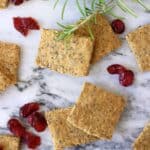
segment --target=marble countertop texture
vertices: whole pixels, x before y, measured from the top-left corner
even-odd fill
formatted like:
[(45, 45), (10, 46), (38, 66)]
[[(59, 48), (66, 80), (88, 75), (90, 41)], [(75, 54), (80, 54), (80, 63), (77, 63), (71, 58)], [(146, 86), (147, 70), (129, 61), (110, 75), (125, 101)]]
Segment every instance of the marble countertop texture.
[[(19, 78), (20, 80), (17, 85), (11, 87), (1, 94), (0, 95), (0, 134), (5, 133), (9, 133), (6, 126), (8, 119), (12, 116), (18, 116), (19, 107), (28, 102), (37, 101), (42, 104), (42, 110), (50, 110), (56, 108), (66, 107), (74, 104), (80, 93), (82, 84), (87, 81), (99, 86), (101, 86), (109, 90), (127, 96), (127, 105), (111, 141), (98, 141), (90, 144), (78, 146), (74, 148), (69, 148), (72, 150), (132, 150), (132, 143), (141, 131), (143, 127), (150, 119), (150, 72), (141, 73), (138, 67), (135, 59), (124, 37), (129, 32), (142, 25), (150, 23), (150, 13), (145, 13), (141, 7), (133, 4), (132, 5), (130, 0), (126, 2), (137, 11), (138, 17), (137, 19), (129, 15), (126, 15), (118, 10), (115, 11), (119, 15), (124, 15), (126, 19), (124, 21), (126, 24), (126, 32), (121, 37), (123, 41), (123, 44), (121, 48), (105, 57), (99, 62), (91, 67), (89, 76), (80, 78), (64, 75), (45, 69), (40, 69), (36, 66), (35, 61), (39, 43), (40, 35), (40, 31), (32, 31), (28, 37), (24, 37), (14, 29), (12, 22), (12, 17), (17, 16), (31, 16), (37, 19), (42, 27), (47, 28), (58, 28), (56, 21), (57, 22), (63, 22), (60, 18), (60, 12), (63, 0), (60, 3), (54, 11), (53, 6), (54, 1), (42, 0), (31, 0), (18, 7), (10, 5), (8, 9), (2, 10), (0, 12), (0, 40), (3, 41), (13, 42), (18, 44), (22, 47), (21, 56), (21, 63), (19, 73)], [(127, 88), (119, 85), (117, 77), (109, 75), (106, 70), (107, 66), (115, 63), (119, 63), (133, 70), (135, 74), (135, 81), (133, 85)], [(79, 19), (80, 15), (74, 4), (74, 0), (70, 0), (65, 15), (64, 23), (72, 23)], [(40, 135), (42, 138), (42, 145), (36, 150), (53, 150), (53, 145), (48, 129)], [(23, 145), (21, 149), (25, 150), (28, 149)], [(150, 0), (145, 0), (148, 4)]]

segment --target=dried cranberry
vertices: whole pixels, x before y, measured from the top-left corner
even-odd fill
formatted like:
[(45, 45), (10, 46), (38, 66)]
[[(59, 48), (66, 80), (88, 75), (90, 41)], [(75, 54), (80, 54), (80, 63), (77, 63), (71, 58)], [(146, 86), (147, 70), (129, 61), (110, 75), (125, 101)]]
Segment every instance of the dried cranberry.
[(123, 66), (118, 64), (112, 64), (114, 65), (110, 65), (107, 69), (107, 71), (111, 74), (119, 74), (125, 71), (127, 69)]
[(7, 125), (8, 125), (9, 130), (16, 136), (21, 137), (23, 136), (25, 132), (25, 128), (20, 122), (20, 121), (14, 118), (13, 118), (9, 120)]
[(131, 70), (127, 70), (125, 71), (121, 73), (120, 73), (119, 77), (119, 81), (121, 85), (125, 86), (129, 86), (133, 84), (134, 78), (134, 74)]
[(114, 20), (111, 24), (112, 28), (114, 31), (116, 33), (120, 34), (124, 32), (125, 30), (125, 25), (123, 21), (118, 19)]
[(28, 148), (30, 148), (34, 149), (38, 147), (41, 143), (41, 141), (40, 137), (36, 135), (31, 133), (32, 132), (26, 132), (24, 138), (28, 146)]
[(23, 3), (25, 1), (23, 0), (11, 0), (14, 5), (19, 5)]
[(46, 121), (44, 117), (41, 113), (37, 112), (35, 112), (29, 116), (28, 119), (29, 124), (37, 131), (40, 132), (44, 131), (46, 129), (47, 125)]
[(14, 17), (13, 20), (15, 29), (25, 36), (29, 35), (28, 34), (28, 31), (31, 30), (39, 30), (40, 28), (38, 24), (35, 19), (34, 19), (30, 17)]
[(33, 113), (34, 112), (38, 110), (39, 110), (39, 103), (33, 102), (31, 103), (30, 103), (23, 105), (20, 109), (20, 115), (23, 117), (27, 117)]
[(3, 150), (3, 146), (0, 145), (0, 150)]
[(29, 35), (28, 34), (28, 30), (24, 25), (22, 22), (21, 18), (17, 17), (15, 18), (13, 18), (14, 25), (15, 29), (25, 36)]

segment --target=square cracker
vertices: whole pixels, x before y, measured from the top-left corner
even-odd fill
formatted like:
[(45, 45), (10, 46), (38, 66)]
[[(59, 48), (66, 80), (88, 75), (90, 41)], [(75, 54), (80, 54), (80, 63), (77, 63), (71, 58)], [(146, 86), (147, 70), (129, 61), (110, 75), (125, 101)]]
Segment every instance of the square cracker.
[(8, 0), (0, 0), (0, 9), (6, 8), (8, 4)]
[(97, 86), (90, 84), (92, 83), (85, 83), (83, 90), (76, 104), (73, 108), (70, 114), (67, 119), (73, 126), (82, 130), (90, 135), (92, 135), (98, 137), (102, 139), (111, 139), (116, 125), (124, 108), (125, 104), (125, 102), (122, 96), (119, 96), (109, 92), (101, 88), (95, 87)]
[(139, 136), (135, 141), (133, 146), (134, 150), (150, 150), (150, 123), (146, 126), (145, 127), (142, 132)]
[(140, 69), (142, 70), (140, 71), (150, 71), (150, 24), (148, 25), (147, 25), (140, 27), (134, 31), (128, 34), (126, 37), (127, 40), (131, 49), (135, 56)]
[(88, 143), (97, 139), (98, 138), (89, 135), (78, 129), (74, 127), (66, 121), (67, 117), (70, 112), (72, 108), (67, 108), (63, 109), (59, 109), (52, 111), (50, 111), (46, 113), (46, 117), (50, 131), (52, 135), (53, 140), (55, 147), (56, 150), (58, 150), (62, 149), (66, 147), (69, 147), (82, 144)]
[(0, 65), (0, 91), (2, 91), (6, 89), (11, 83), (11, 79), (5, 74), (3, 69)]
[(67, 42), (69, 43), (65, 43), (65, 41), (59, 41), (56, 39), (58, 32), (59, 31), (53, 30), (49, 30), (43, 29), (42, 32), (40, 45), (37, 60), (37, 64), (41, 67), (47, 67), (52, 70), (57, 71), (60, 73), (63, 73), (78, 76), (84, 76), (88, 74), (90, 65), (90, 61), (92, 56), (93, 48), (93, 43), (89, 37), (84, 37), (74, 36)]
[(93, 56), (91, 62), (91, 63), (95, 63), (101, 59), (105, 56), (107, 55), (121, 46), (121, 42), (117, 36), (113, 31), (109, 23), (105, 17), (99, 14), (97, 14), (96, 17), (96, 23), (94, 23), (94, 21), (91, 23), (86, 24), (79, 29), (76, 33), (77, 34), (84, 36), (89, 36), (88, 27), (88, 26), (90, 27), (95, 38), (94, 43), (94, 49)]
[(9, 135), (0, 135), (0, 147), (1, 147), (5, 150), (19, 150), (20, 146), (20, 139), (16, 137)]
[(2, 42), (0, 40), (0, 67), (3, 72), (7, 77), (11, 79), (11, 84), (15, 84), (17, 82), (18, 76), (18, 70), (20, 59), (20, 47), (18, 45), (10, 43)]

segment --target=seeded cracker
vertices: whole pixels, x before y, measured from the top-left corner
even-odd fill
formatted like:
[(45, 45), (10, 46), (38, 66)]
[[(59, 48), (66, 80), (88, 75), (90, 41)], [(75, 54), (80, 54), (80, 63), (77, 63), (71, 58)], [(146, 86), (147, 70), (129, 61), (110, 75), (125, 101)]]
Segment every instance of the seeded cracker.
[(2, 146), (4, 150), (19, 150), (20, 146), (20, 139), (16, 137), (9, 135), (0, 135), (0, 146)]
[[(92, 59), (92, 63), (95, 63), (100, 60), (105, 56), (107, 55), (121, 46), (121, 42), (117, 36), (115, 34), (112, 29), (107, 20), (104, 16), (98, 14), (96, 18), (96, 23), (94, 23), (94, 21), (89, 25), (95, 38), (94, 46), (94, 50)], [(79, 29), (76, 33), (77, 34), (87, 36), (89, 35), (88, 28), (88, 27), (89, 26), (85, 25)]]
[(129, 44), (129, 45), (135, 56), (140, 69), (142, 70), (140, 71), (150, 71), (150, 24), (148, 25), (147, 25), (140, 27), (136, 30), (128, 34), (126, 38)]
[(8, 4), (8, 0), (0, 0), (0, 9), (6, 8)]
[(63, 148), (88, 143), (97, 139), (98, 138), (96, 138), (92, 136), (88, 135), (82, 131), (76, 128), (71, 125), (66, 121), (67, 117), (70, 112), (72, 108), (68, 108), (64, 109), (59, 109), (52, 111), (50, 111), (46, 113), (46, 117), (50, 131), (52, 135), (53, 141), (55, 146), (55, 150), (63, 150)]
[(67, 43), (63, 41), (59, 41), (56, 39), (58, 32), (59, 31), (53, 30), (49, 30), (43, 29), (42, 32), (41, 39), (38, 56), (37, 59), (37, 64), (41, 67), (47, 67), (52, 70), (57, 71), (60, 73), (63, 73), (78, 76), (83, 76), (88, 75), (90, 64), (90, 62), (93, 50), (93, 44), (90, 38), (89, 37), (85, 37), (73, 36)]
[(20, 47), (18, 45), (9, 43), (1, 42), (0, 43), (0, 68), (1, 72), (7, 76), (7, 79), (8, 77), (11, 81), (11, 84), (15, 84), (17, 82), (18, 76), (18, 70), (20, 58)]
[(133, 146), (134, 150), (150, 150), (150, 122), (143, 130), (143, 131), (135, 141)]
[(89, 83), (85, 83), (83, 90), (79, 98), (77, 103), (72, 110), (67, 120), (74, 126), (82, 130), (90, 135), (92, 135), (98, 137), (102, 139), (111, 139), (116, 125), (124, 108), (125, 104), (125, 102), (122, 96), (118, 96), (105, 90), (101, 88), (96, 87), (96, 86)]

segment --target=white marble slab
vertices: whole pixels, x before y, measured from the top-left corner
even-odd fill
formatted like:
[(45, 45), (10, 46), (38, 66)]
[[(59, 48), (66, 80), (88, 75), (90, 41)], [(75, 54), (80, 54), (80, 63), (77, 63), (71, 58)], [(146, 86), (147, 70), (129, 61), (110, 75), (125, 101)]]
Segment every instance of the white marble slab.
[[(88, 77), (79, 78), (63, 75), (44, 69), (38, 69), (35, 63), (35, 58), (37, 54), (40, 32), (38, 31), (32, 31), (28, 37), (24, 37), (14, 29), (12, 22), (12, 17), (17, 16), (31, 16), (37, 19), (42, 27), (47, 28), (57, 28), (56, 22), (61, 21), (60, 17), (61, 1), (56, 10), (52, 9), (53, 5), (53, 1), (43, 0), (31, 0), (18, 7), (11, 6), (7, 9), (0, 11), (0, 40), (3, 41), (14, 42), (18, 44), (22, 47), (22, 51), (20, 71), (20, 82), (15, 86), (10, 87), (8, 90), (0, 95), (0, 133), (8, 133), (6, 126), (7, 120), (12, 116), (18, 116), (19, 107), (28, 102), (33, 101), (40, 101), (43, 105), (42, 110), (52, 109), (56, 107), (66, 107), (74, 104), (78, 96), (79, 96), (82, 84), (86, 81), (91, 82), (99, 86), (102, 86), (109, 90), (125, 95), (127, 98), (127, 106), (118, 125), (112, 141), (99, 141), (87, 145), (83, 145), (72, 149), (77, 150), (131, 150), (132, 143), (142, 129), (144, 125), (150, 118), (150, 73), (140, 73), (134, 57), (129, 48), (126, 41), (124, 41), (123, 46), (118, 51), (111, 54), (98, 63), (91, 67), (90, 73)], [(114, 63), (123, 64), (134, 71), (136, 76), (135, 82), (132, 86), (127, 88), (120, 86), (116, 76), (109, 75), (106, 70), (107, 66)], [(141, 7), (136, 7), (136, 5), (131, 5), (130, 0), (127, 0), (128, 4), (135, 8), (138, 14), (138, 18), (134, 18), (131, 16), (127, 16), (116, 9), (118, 15), (123, 15), (127, 18), (124, 21), (127, 27), (124, 35), (121, 35), (122, 39), (130, 31), (141, 25), (150, 23), (150, 13), (145, 13)], [(74, 0), (70, 0), (70, 2), (66, 13), (64, 23), (70, 23), (76, 21), (80, 16), (79, 12), (75, 9)], [(48, 130), (41, 134), (42, 138), (42, 144), (37, 150), (53, 150), (52, 142)], [(148, 4), (150, 0), (145, 0)], [(22, 147), (23, 150), (28, 148)]]

